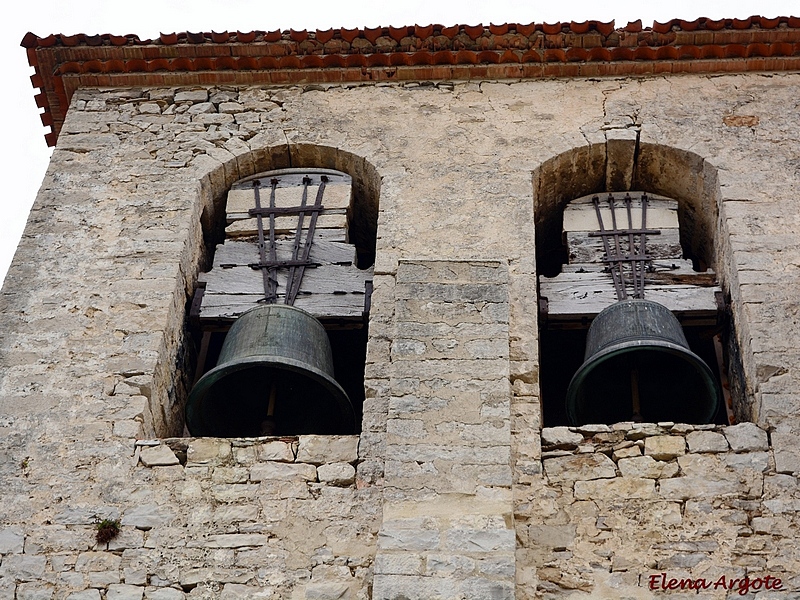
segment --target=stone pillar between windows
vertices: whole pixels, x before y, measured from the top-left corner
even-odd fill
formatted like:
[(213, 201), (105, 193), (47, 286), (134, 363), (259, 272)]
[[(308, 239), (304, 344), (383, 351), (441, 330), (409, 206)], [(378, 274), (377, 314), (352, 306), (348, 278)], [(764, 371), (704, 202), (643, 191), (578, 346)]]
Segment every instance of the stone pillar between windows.
[(511, 490), (511, 444), (510, 423), (508, 266), (500, 261), (407, 261), (399, 262), (395, 292), (396, 331), (391, 353), (390, 398), (386, 437), (386, 455), (383, 518), (376, 561), (373, 599), (448, 597), (510, 599), (514, 597), (515, 553)]

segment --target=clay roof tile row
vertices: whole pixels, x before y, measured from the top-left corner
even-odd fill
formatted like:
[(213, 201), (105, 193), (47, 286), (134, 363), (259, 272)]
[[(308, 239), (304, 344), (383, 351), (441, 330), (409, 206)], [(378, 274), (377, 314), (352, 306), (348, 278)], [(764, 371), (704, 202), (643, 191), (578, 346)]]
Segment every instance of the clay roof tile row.
[[(545, 24), (436, 25), (347, 29), (232, 32), (167, 33), (151, 40), (132, 35), (51, 35), (41, 38), (29, 32), (21, 41), (36, 72), (31, 78), (33, 86), (42, 90), (35, 98), (37, 106), (46, 109), (41, 121), (54, 130), (45, 136), (49, 144), (54, 145), (73, 91), (84, 85), (193, 85), (225, 82), (258, 83), (327, 82), (386, 79), (486, 78), (645, 74), (660, 72), (699, 72), (800, 69), (800, 17), (767, 18), (756, 16), (745, 19), (697, 19), (691, 22), (677, 19), (644, 28), (640, 19), (616, 30), (613, 22), (592, 21)], [(242, 72), (216, 76), (215, 72)]]
[[(61, 45), (69, 47), (83, 45), (92, 46), (107, 45), (147, 45), (158, 43), (166, 46), (182, 43), (200, 44), (205, 43), (251, 43), (260, 37), (263, 42), (276, 42), (284, 38), (298, 43), (310, 38), (326, 43), (337, 36), (351, 44), (359, 36), (374, 44), (379, 37), (387, 36), (398, 42), (407, 37), (423, 39), (439, 34), (451, 39), (463, 32), (473, 40), (485, 35), (503, 36), (510, 32), (528, 36), (538, 30), (549, 36), (569, 32), (580, 36), (594, 30), (606, 37), (615, 31), (614, 22), (586, 21), (579, 23), (574, 21), (569, 23), (514, 24), (490, 25), (486, 28), (481, 24), (446, 27), (439, 25), (353, 29), (332, 29), (310, 32), (306, 30), (233, 32), (162, 33), (157, 40), (141, 39), (135, 35), (118, 36), (110, 34), (98, 35), (78, 34), (74, 35), (54, 34), (41, 38), (29, 33), (22, 39), (22, 47), (46, 47)], [(740, 30), (755, 27), (768, 30), (778, 28), (782, 23), (791, 28), (800, 28), (800, 17), (786, 17), (768, 18), (754, 16), (747, 19), (724, 19), (716, 20), (701, 18), (691, 21), (676, 19), (664, 23), (654, 22), (651, 30), (656, 33), (667, 33), (673, 30), (689, 31), (733, 29)], [(635, 33), (643, 31), (641, 19), (625, 25), (620, 31)]]

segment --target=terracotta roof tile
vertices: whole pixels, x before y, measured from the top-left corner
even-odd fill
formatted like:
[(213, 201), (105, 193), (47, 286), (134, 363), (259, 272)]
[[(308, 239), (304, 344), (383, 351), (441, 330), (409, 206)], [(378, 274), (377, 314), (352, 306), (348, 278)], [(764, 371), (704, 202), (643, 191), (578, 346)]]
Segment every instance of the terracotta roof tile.
[(528, 77), (616, 76), (667, 73), (800, 69), (800, 17), (765, 18), (756, 16), (746, 19), (719, 19), (673, 20), (644, 28), (639, 19), (617, 30), (613, 22), (591, 21), (547, 24), (425, 25), (348, 29), (231, 32), (163, 33), (156, 40), (142, 39), (135, 35), (52, 35), (42, 38), (28, 32), (21, 42), (36, 73), (31, 78), (32, 85), (42, 91), (35, 96), (36, 104), (46, 110), (41, 121), (54, 130), (46, 136), (48, 144), (54, 144), (72, 94), (80, 86), (123, 85), (273, 84), (354, 81)]

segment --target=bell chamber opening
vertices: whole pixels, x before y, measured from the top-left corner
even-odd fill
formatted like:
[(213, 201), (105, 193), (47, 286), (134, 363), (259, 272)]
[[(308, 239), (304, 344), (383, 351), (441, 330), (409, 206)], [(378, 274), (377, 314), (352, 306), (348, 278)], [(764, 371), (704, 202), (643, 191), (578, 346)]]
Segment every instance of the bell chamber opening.
[(730, 320), (715, 272), (705, 267), (713, 263), (708, 256), (694, 256), (681, 242), (694, 237), (681, 229), (679, 201), (663, 196), (641, 192), (600, 192), (565, 202), (559, 223), (560, 236), (546, 235), (541, 238), (553, 244), (560, 238), (561, 245), (551, 251), (536, 247), (541, 258), (563, 257), (559, 268), (547, 268), (539, 275), (540, 385), (544, 426), (550, 427), (627, 422), (671, 422), (692, 424), (731, 423), (732, 409), (728, 391), (725, 352)]
[(209, 269), (199, 276), (191, 305), (189, 326), (196, 341), (197, 367), (185, 411), (186, 433), (193, 436), (235, 437), (288, 436), (305, 434), (340, 435), (359, 433), (364, 398), (364, 372), (374, 256), (374, 219), (369, 219), (377, 200), (364, 202), (365, 185), (344, 172), (325, 168), (290, 168), (259, 173), (235, 182), (224, 196), (224, 225), (209, 230)]

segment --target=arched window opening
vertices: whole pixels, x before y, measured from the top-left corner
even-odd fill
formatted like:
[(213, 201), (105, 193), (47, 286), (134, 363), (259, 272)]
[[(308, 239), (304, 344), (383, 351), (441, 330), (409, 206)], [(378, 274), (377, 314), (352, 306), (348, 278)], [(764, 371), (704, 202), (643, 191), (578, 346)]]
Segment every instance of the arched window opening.
[[(200, 276), (189, 316), (200, 340), (194, 388), (187, 403), (187, 426), (190, 434), (238, 437), (265, 435), (333, 434), (358, 432), (364, 397), (363, 383), (374, 249), (363, 229), (352, 224), (365, 216), (354, 209), (353, 179), (345, 173), (329, 169), (302, 168), (267, 171), (236, 181), (226, 196), (224, 241), (216, 246), (210, 270)], [(352, 243), (351, 234), (355, 228), (360, 246)]]
[[(626, 421), (729, 422), (735, 420), (731, 389), (735, 400), (740, 376), (731, 317), (724, 300), (726, 273), (712, 271), (720, 245), (716, 237), (716, 209), (713, 184), (701, 161), (661, 154), (649, 147), (636, 155), (629, 184), (652, 190), (677, 192), (678, 198), (650, 192), (606, 191), (609, 179), (604, 177), (605, 157), (595, 148), (585, 148), (560, 156), (541, 167), (534, 175), (537, 267), (539, 278), (540, 388), (544, 426), (553, 426)], [(654, 329), (641, 320), (625, 321), (651, 300), (669, 309), (660, 315), (667, 321), (676, 320), (672, 339), (665, 342), (663, 322)], [(605, 323), (606, 346), (586, 336), (597, 315), (622, 300), (633, 308), (616, 311), (615, 318)], [(639, 405), (639, 391), (659, 401), (657, 410)], [(603, 405), (602, 410), (584, 410), (580, 419), (575, 415), (582, 402)], [(639, 340), (632, 342), (614, 327), (636, 329)], [(656, 359), (637, 347), (657, 348)], [(671, 180), (664, 167), (671, 160), (675, 169)], [(696, 408), (694, 395), (706, 406), (703, 410)]]

